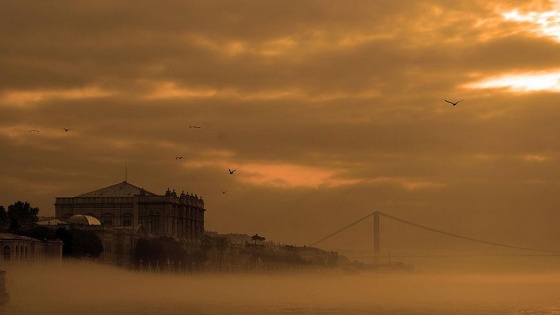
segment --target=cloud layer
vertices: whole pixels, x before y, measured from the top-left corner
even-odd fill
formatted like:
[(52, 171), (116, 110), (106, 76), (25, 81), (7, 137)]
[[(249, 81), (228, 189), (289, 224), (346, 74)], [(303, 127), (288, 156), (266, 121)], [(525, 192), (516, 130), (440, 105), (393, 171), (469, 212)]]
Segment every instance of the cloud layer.
[[(132, 183), (160, 193), (168, 187), (202, 194), (207, 206), (207, 228), (227, 232), (258, 233), (281, 242), (307, 244), (376, 209), (483, 237), (526, 242), (527, 247), (560, 236), (549, 222), (560, 219), (556, 195), (559, 185), (559, 106), (560, 14), (552, 1), (402, 1), (265, 1), (187, 1), (156, 3), (149, 1), (99, 3), (95, 1), (68, 2), (8, 1), (0, 14), (0, 204), (7, 205), (23, 198), (41, 209), (41, 215), (52, 215), (55, 196), (73, 196), (124, 180), (125, 165)], [(442, 99), (465, 100), (454, 107)], [(228, 175), (227, 168), (238, 168), (235, 176)], [(350, 246), (345, 239), (331, 246)], [(518, 237), (519, 231), (525, 231), (525, 240)]]

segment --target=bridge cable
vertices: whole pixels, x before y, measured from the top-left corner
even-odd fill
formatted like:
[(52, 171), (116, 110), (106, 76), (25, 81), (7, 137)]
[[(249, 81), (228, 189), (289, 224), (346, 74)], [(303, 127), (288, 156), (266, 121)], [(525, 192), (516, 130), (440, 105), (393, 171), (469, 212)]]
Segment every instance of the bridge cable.
[(560, 251), (547, 250), (517, 246), (506, 244), (489, 241), (474, 238), (444, 231), (422, 225), (415, 223), (386, 214), (382, 212), (378, 212), (380, 215), (390, 219), (422, 229), (462, 239), (470, 241), (496, 246), (529, 251), (539, 252), (543, 252), (555, 254), (560, 254)]
[(312, 247), (321, 242), (343, 231), (366, 219), (373, 215), (373, 213), (371, 213), (366, 216), (344, 227), (328, 235), (313, 243), (307, 246)]

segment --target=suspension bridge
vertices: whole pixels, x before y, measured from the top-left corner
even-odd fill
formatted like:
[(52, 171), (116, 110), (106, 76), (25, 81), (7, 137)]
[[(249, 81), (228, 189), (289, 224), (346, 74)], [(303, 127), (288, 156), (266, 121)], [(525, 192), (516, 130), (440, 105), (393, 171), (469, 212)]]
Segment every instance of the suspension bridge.
[(439, 234), (476, 243), (484, 244), (499, 247), (551, 255), (560, 255), (560, 251), (559, 251), (512, 245), (483, 239), (476, 238), (465, 235), (445, 231), (393, 216), (379, 211), (375, 211), (351, 223), (308, 245), (309, 247), (313, 247), (322, 242), (333, 237), (338, 234), (348, 229), (369, 218), (373, 217), (373, 253), (374, 263), (379, 263), (381, 250), (381, 217), (395, 221), (409, 226)]

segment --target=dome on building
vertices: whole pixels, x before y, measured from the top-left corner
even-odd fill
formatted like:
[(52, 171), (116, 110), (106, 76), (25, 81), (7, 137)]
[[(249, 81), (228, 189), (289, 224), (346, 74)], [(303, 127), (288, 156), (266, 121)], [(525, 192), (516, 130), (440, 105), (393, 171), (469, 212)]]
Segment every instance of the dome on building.
[(67, 222), (73, 224), (85, 225), (92, 226), (97, 226), (102, 225), (100, 221), (94, 217), (86, 215), (73, 215), (67, 219)]

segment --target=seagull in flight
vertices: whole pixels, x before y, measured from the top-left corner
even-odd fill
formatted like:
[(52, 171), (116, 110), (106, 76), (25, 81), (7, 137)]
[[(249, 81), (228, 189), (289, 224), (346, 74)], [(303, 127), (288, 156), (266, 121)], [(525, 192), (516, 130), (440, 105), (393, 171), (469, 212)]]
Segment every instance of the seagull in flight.
[(73, 129), (69, 128), (65, 128), (65, 127), (62, 129), (66, 132), (70, 131), (71, 130)]
[(444, 99), (444, 101), (453, 105), (454, 106), (455, 106), (460, 102), (464, 100), (465, 99), (462, 99), (458, 101), (454, 102)]
[(228, 192), (226, 191), (219, 191), (223, 194), (226, 194)]
[(179, 156), (175, 157), (176, 160), (180, 160), (184, 158), (184, 156)]
[(32, 129), (27, 132), (37, 132), (38, 134), (39, 131), (35, 129)]
[(228, 168), (229, 174), (234, 174), (236, 171), (236, 169), (231, 170), (233, 169), (229, 169)]

